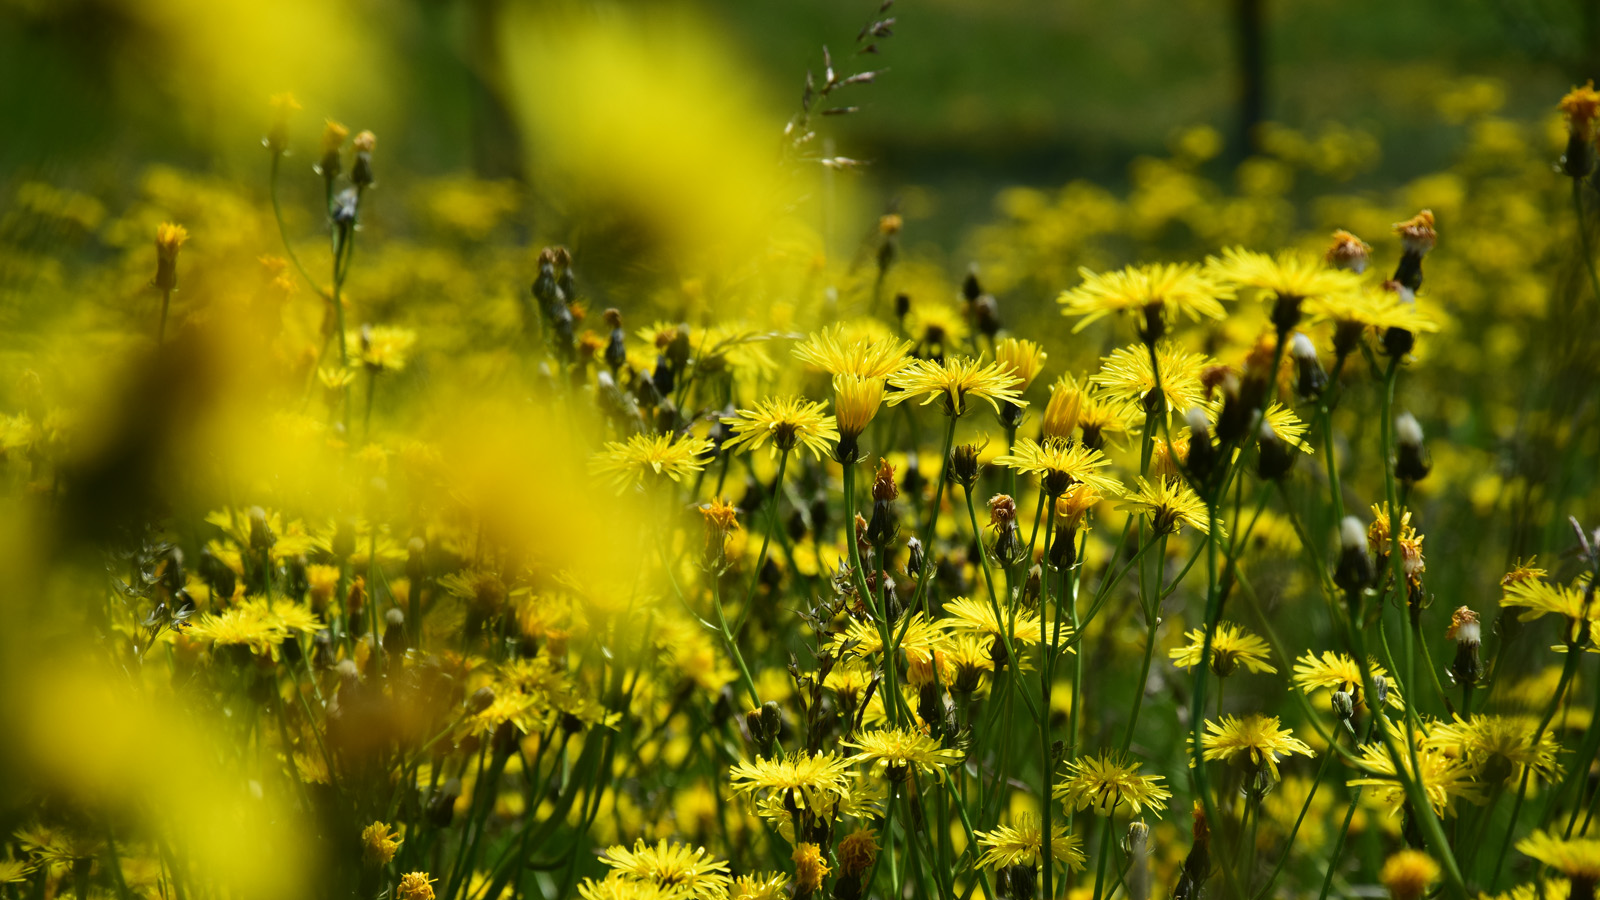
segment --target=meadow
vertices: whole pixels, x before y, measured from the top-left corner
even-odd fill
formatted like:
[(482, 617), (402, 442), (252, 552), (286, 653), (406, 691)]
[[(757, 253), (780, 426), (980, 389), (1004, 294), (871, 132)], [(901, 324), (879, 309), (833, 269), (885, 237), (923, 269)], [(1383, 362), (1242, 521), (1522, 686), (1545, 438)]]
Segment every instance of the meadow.
[[(216, 128), (220, 160), (105, 158), (80, 174), (40, 166), (0, 183), (0, 886), (3, 900), (212, 900), (317, 896), (386, 900), (894, 900), (1394, 897), (1592, 898), (1600, 881), (1600, 604), (1599, 91), (1554, 81), (1526, 115), (1492, 76), (1429, 81), (1430, 168), (1375, 187), (1351, 179), (1415, 148), (1355, 121), (1309, 129), (1267, 122), (1241, 148), (1217, 125), (1187, 123), (1111, 177), (1000, 187), (975, 209), (934, 211), (927, 190), (880, 191), (858, 139), (913, 11), (887, 1), (806, 54), (791, 105), (775, 109), (692, 21), (634, 13), (506, 8), (503, 99), (517, 164), (423, 172), (396, 163), (387, 136), (327, 102), (327, 74), (241, 98)], [(332, 27), (305, 46), (360, 63), (361, 44)], [(256, 88), (256, 73), (193, 90)]]

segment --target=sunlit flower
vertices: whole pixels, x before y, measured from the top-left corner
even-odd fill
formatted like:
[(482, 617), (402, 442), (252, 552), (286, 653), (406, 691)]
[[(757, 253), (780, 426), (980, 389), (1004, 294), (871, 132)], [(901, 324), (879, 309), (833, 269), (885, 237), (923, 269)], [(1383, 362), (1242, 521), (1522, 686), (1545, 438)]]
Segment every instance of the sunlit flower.
[(1577, 586), (1563, 587), (1535, 578), (1521, 578), (1505, 586), (1500, 603), (1504, 607), (1523, 609), (1517, 618), (1521, 621), (1531, 621), (1548, 614), (1561, 615), (1570, 622), (1569, 640), (1579, 636), (1578, 623), (1582, 620), (1600, 618), (1600, 608), (1587, 602), (1588, 591)]
[(1571, 897), (1591, 896), (1600, 878), (1600, 840), (1582, 837), (1567, 840), (1539, 828), (1515, 845), (1518, 851), (1558, 871), (1572, 882)]
[(404, 369), (411, 349), (416, 341), (416, 334), (413, 330), (389, 326), (364, 326), (347, 334), (348, 345), (355, 351), (351, 358), (371, 372), (392, 372)]
[(390, 830), (390, 826), (380, 821), (375, 822), (363, 829), (361, 835), (364, 857), (368, 863), (380, 866), (387, 865), (394, 857), (402, 841)]
[[(1324, 651), (1319, 657), (1309, 650), (1296, 660), (1292, 677), (1294, 684), (1307, 694), (1317, 690), (1341, 691), (1357, 695), (1361, 694), (1363, 683), (1362, 674), (1354, 659), (1344, 654), (1333, 651)], [(1404, 706), (1398, 689), (1390, 685), (1387, 689), (1386, 704), (1397, 709)], [(1375, 662), (1368, 662), (1373, 679), (1388, 679), (1385, 670)]]
[(655, 847), (648, 846), (642, 839), (637, 841), (632, 849), (619, 845), (610, 846), (599, 861), (636, 880), (650, 882), (663, 887), (678, 887), (689, 897), (699, 900), (718, 900), (725, 895), (731, 883), (726, 863), (708, 855), (706, 849), (660, 840)]
[(847, 338), (845, 326), (841, 324), (812, 334), (793, 348), (794, 356), (809, 365), (835, 376), (847, 375), (862, 379), (882, 379), (894, 374), (912, 361), (907, 355), (911, 348), (912, 343), (886, 336)]
[[(1009, 622), (1010, 615), (1003, 609), (1002, 614), (1008, 617), (1009, 628), (997, 619), (993, 607), (988, 603), (961, 597), (946, 601), (944, 608), (948, 623), (957, 630), (997, 638), (1010, 631), (1011, 643), (1031, 645), (1039, 642), (1042, 628), (1039, 613), (1016, 609), (1014, 622)], [(1070, 635), (1071, 630), (1063, 625), (1062, 635)]]
[(1013, 338), (1008, 338), (999, 342), (995, 347), (996, 364), (1011, 370), (1014, 380), (1013, 388), (1020, 393), (1025, 392), (1042, 370), (1047, 355), (1039, 344), (1032, 341)]
[(900, 780), (912, 768), (943, 780), (945, 768), (959, 764), (964, 756), (959, 750), (942, 748), (938, 741), (919, 732), (904, 728), (872, 730), (862, 733), (853, 740), (841, 742), (843, 746), (854, 749), (858, 752), (849, 759), (853, 762), (868, 762), (875, 771), (885, 771), (892, 780)]
[(1061, 528), (1076, 529), (1083, 527), (1087, 515), (1103, 498), (1092, 485), (1080, 483), (1068, 487), (1055, 501), (1056, 525)]
[[(1191, 354), (1172, 343), (1163, 343), (1156, 346), (1156, 364), (1159, 368), (1160, 385), (1166, 411), (1169, 416), (1175, 411), (1181, 413), (1205, 400), (1200, 376), (1209, 361), (1203, 354)], [(1105, 388), (1110, 397), (1129, 402), (1148, 403), (1147, 397), (1156, 387), (1156, 374), (1151, 365), (1150, 351), (1141, 344), (1117, 349), (1103, 359), (1100, 371), (1091, 377), (1092, 382)]]
[[(976, 867), (996, 870), (1019, 865), (1037, 866), (1041, 858), (1042, 842), (1042, 829), (1036, 816), (1024, 815), (1018, 819), (1015, 826), (998, 825), (993, 831), (975, 833), (978, 844), (986, 848), (976, 862)], [(1083, 871), (1086, 861), (1081, 836), (1068, 834), (1064, 825), (1053, 824), (1051, 830), (1051, 848), (1053, 862), (1066, 865), (1069, 871)]]
[(1211, 761), (1237, 762), (1254, 767), (1265, 766), (1275, 781), (1280, 777), (1277, 763), (1281, 758), (1295, 754), (1314, 756), (1312, 749), (1294, 736), (1292, 730), (1280, 728), (1279, 717), (1251, 714), (1242, 718), (1231, 715), (1224, 715), (1219, 722), (1207, 720), (1201, 740), (1204, 760)]
[[(1473, 769), (1460, 760), (1436, 749), (1419, 749), (1416, 754), (1417, 765), (1414, 771), (1404, 737), (1396, 725), (1385, 724), (1396, 743), (1403, 770), (1411, 780), (1417, 781), (1420, 771), (1420, 784), (1436, 814), (1444, 816), (1458, 798), (1478, 803), (1483, 797), (1481, 786), (1473, 777)], [(1405, 808), (1408, 801), (1404, 788), (1397, 779), (1394, 763), (1386, 748), (1379, 742), (1362, 745), (1359, 762), (1364, 774), (1349, 780), (1348, 785), (1377, 788), (1379, 797), (1392, 815)]]
[[(1226, 677), (1242, 664), (1252, 673), (1274, 673), (1278, 671), (1268, 661), (1270, 651), (1265, 641), (1242, 627), (1229, 622), (1219, 622), (1213, 634), (1211, 646), (1213, 671), (1221, 677)], [(1188, 669), (1202, 663), (1206, 633), (1201, 629), (1192, 629), (1185, 636), (1188, 641), (1187, 645), (1169, 651), (1176, 667)]]
[(788, 875), (776, 872), (764, 872), (751, 875), (743, 875), (736, 877), (729, 894), (730, 900), (785, 900), (788, 895), (786, 889), (788, 882)]
[(417, 871), (403, 875), (396, 889), (396, 895), (399, 900), (434, 900), (435, 895), (432, 885), (436, 880), (430, 877), (426, 872)]
[(663, 477), (676, 481), (703, 468), (705, 455), (712, 450), (711, 442), (691, 435), (659, 434), (635, 434), (625, 443), (609, 442), (589, 461), (590, 472), (608, 477), (620, 492), (632, 487), (651, 483)]
[(1379, 879), (1389, 891), (1392, 900), (1420, 900), (1427, 892), (1430, 886), (1439, 879), (1441, 870), (1438, 864), (1424, 852), (1410, 848), (1405, 848), (1390, 856), (1380, 870)]
[(1160, 775), (1139, 775), (1141, 764), (1128, 758), (1124, 754), (1107, 751), (1095, 756), (1084, 756), (1068, 763), (1067, 776), (1056, 784), (1053, 794), (1071, 809), (1081, 810), (1092, 807), (1097, 815), (1110, 816), (1119, 805), (1128, 805), (1137, 816), (1147, 807), (1156, 813), (1164, 809), (1172, 793), (1158, 783), (1164, 779)]
[(1322, 260), (1310, 255), (1287, 250), (1274, 256), (1237, 247), (1225, 249), (1220, 257), (1210, 257), (1207, 261), (1208, 272), (1213, 278), (1241, 289), (1251, 289), (1278, 297), (1291, 297), (1304, 300), (1357, 289), (1360, 279), (1352, 272), (1328, 268)]
[(1391, 328), (1400, 328), (1416, 333), (1432, 333), (1438, 331), (1439, 325), (1419, 309), (1415, 302), (1406, 302), (1398, 293), (1375, 287), (1356, 287), (1351, 289), (1320, 295), (1306, 302), (1306, 310), (1314, 321), (1324, 321), (1355, 329), (1357, 334), (1370, 330), (1376, 332)]
[(796, 868), (795, 881), (796, 897), (804, 897), (819, 890), (823, 880), (831, 871), (818, 845), (814, 843), (802, 842), (796, 846), (792, 858)]
[(1531, 717), (1474, 714), (1464, 721), (1457, 715), (1451, 722), (1435, 724), (1423, 743), (1423, 747), (1440, 749), (1466, 762), (1480, 780), (1520, 781), (1524, 770), (1531, 767), (1533, 776), (1549, 782), (1562, 771), (1555, 758), (1561, 748), (1560, 743), (1547, 728), (1540, 736), (1536, 745), (1533, 739), (1538, 727), (1537, 720)]
[(1083, 317), (1074, 328), (1074, 332), (1080, 331), (1100, 318), (1116, 312), (1133, 311), (1164, 315), (1168, 321), (1183, 315), (1193, 321), (1224, 318), (1227, 313), (1219, 301), (1234, 296), (1231, 289), (1213, 280), (1198, 265), (1157, 263), (1131, 266), (1112, 272), (1097, 274), (1085, 268), (1078, 271), (1084, 280), (1079, 286), (1062, 293), (1058, 298), (1066, 315)]
[(1153, 527), (1157, 533), (1169, 534), (1186, 525), (1203, 533), (1210, 532), (1209, 510), (1203, 500), (1181, 479), (1174, 477), (1158, 477), (1152, 480), (1136, 479), (1137, 489), (1125, 498), (1118, 508), (1151, 517)]
[(994, 464), (1007, 466), (1019, 472), (1041, 478), (1048, 493), (1055, 496), (1074, 484), (1087, 484), (1103, 495), (1118, 496), (1124, 491), (1119, 481), (1099, 471), (1110, 466), (1110, 460), (1099, 451), (1080, 444), (1058, 439), (1048, 439), (1042, 443), (1029, 438), (1021, 438), (1016, 441), (1010, 453), (997, 457)]
[(859, 437), (876, 415), (884, 399), (885, 383), (881, 377), (864, 377), (852, 374), (834, 375), (833, 382), (838, 429), (844, 441)]
[(994, 363), (984, 363), (981, 359), (952, 357), (944, 361), (917, 360), (889, 377), (889, 383), (901, 390), (888, 398), (891, 405), (919, 398), (924, 406), (936, 399), (942, 400), (947, 414), (961, 417), (968, 409), (968, 399), (975, 398), (985, 400), (999, 413), (999, 401), (1006, 401), (1016, 406), (1027, 406), (1016, 387), (1016, 378), (1007, 367)]
[(834, 417), (825, 413), (825, 405), (796, 397), (783, 397), (759, 401), (753, 409), (740, 409), (736, 416), (722, 418), (722, 422), (731, 426), (733, 436), (724, 446), (729, 453), (737, 449), (759, 449), (770, 438), (773, 442), (772, 453), (786, 453), (798, 447), (809, 450), (816, 459), (827, 453), (831, 443), (839, 439)]
[(810, 753), (796, 752), (774, 759), (755, 759), (738, 763), (729, 770), (729, 790), (735, 796), (744, 795), (754, 799), (761, 795), (775, 795), (808, 809), (827, 808), (849, 794), (848, 761), (836, 753)]

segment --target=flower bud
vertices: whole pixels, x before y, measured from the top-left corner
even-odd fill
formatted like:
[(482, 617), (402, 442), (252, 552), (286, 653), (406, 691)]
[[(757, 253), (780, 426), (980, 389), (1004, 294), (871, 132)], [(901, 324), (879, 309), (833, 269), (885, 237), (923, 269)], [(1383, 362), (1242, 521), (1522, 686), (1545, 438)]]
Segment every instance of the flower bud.
[(1217, 458), (1217, 449), (1213, 446), (1209, 420), (1203, 407), (1193, 405), (1186, 414), (1185, 418), (1189, 431), (1189, 449), (1186, 466), (1197, 480), (1204, 481), (1213, 471)]
[(1395, 474), (1404, 481), (1411, 483), (1424, 479), (1431, 470), (1431, 463), (1423, 443), (1423, 434), (1420, 425), (1412, 414), (1405, 412), (1396, 419), (1395, 428), (1397, 449)]
[(1267, 421), (1263, 419), (1258, 434), (1258, 472), (1262, 478), (1268, 481), (1275, 481), (1284, 477), (1292, 469), (1295, 460), (1294, 449), (1278, 436)]
[(1479, 653), (1481, 645), (1481, 627), (1479, 617), (1470, 607), (1462, 606), (1453, 613), (1451, 624), (1446, 632), (1446, 637), (1457, 642), (1457, 652), (1451, 667), (1451, 672), (1457, 683), (1469, 687), (1475, 686), (1483, 674)]
[(371, 160), (371, 154), (375, 147), (376, 138), (373, 132), (369, 130), (364, 130), (356, 136), (352, 143), (354, 151), (354, 159), (351, 171), (351, 182), (359, 187), (364, 188), (370, 186), (374, 181)]
[(341, 172), (340, 153), (343, 145), (349, 134), (348, 129), (340, 123), (328, 119), (322, 138), (320, 159), (314, 168), (329, 184)]
[(187, 231), (183, 226), (172, 223), (162, 223), (157, 229), (155, 242), (157, 253), (158, 268), (154, 281), (155, 286), (164, 291), (174, 290), (177, 285), (177, 273), (176, 266), (180, 248), (186, 242), (188, 235)]
[(1150, 857), (1150, 828), (1141, 820), (1130, 822), (1124, 845), (1124, 849), (1129, 859), (1124, 880), (1124, 884), (1128, 900), (1148, 900), (1151, 886)]
[(981, 471), (978, 457), (980, 449), (978, 445), (969, 443), (957, 446), (952, 452), (948, 462), (951, 479), (969, 491), (975, 484)]
[(1436, 242), (1435, 220), (1431, 210), (1424, 209), (1412, 218), (1403, 222), (1395, 223), (1394, 229), (1401, 239), (1404, 252), (1392, 279), (1412, 291), (1418, 290), (1422, 282), (1422, 262), (1425, 255), (1432, 250)]
[(1308, 398), (1319, 396), (1327, 388), (1328, 378), (1312, 342), (1302, 331), (1293, 333), (1290, 349), (1291, 355), (1297, 367), (1297, 390), (1301, 397)]
[(1357, 517), (1347, 515), (1341, 523), (1340, 531), (1341, 543), (1341, 555), (1334, 574), (1335, 584), (1347, 592), (1353, 605), (1360, 592), (1371, 584), (1375, 576), (1375, 570), (1367, 548), (1366, 530)]
[(1361, 275), (1369, 263), (1371, 247), (1352, 233), (1342, 230), (1336, 230), (1333, 235), (1334, 243), (1328, 250), (1325, 257), (1328, 264), (1334, 268), (1350, 271)]
[(916, 537), (910, 537), (907, 542), (908, 555), (907, 574), (918, 575), (924, 570), (926, 562), (925, 548), (921, 540)]

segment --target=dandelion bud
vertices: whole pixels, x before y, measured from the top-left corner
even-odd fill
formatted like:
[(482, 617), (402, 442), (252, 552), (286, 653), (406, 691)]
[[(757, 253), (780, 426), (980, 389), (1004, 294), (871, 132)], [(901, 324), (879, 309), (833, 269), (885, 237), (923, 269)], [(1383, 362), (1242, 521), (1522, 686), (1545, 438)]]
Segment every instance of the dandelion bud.
[(1069, 525), (1058, 524), (1050, 544), (1048, 559), (1051, 566), (1058, 570), (1067, 570), (1077, 563), (1077, 529)]
[(1396, 418), (1395, 427), (1397, 447), (1396, 467), (1395, 474), (1404, 481), (1413, 483), (1426, 477), (1431, 469), (1431, 464), (1424, 446), (1422, 430), (1419, 423), (1408, 411)]
[(937, 739), (941, 736), (941, 729), (943, 717), (943, 703), (939, 686), (930, 680), (920, 685), (918, 696), (918, 715), (928, 724), (931, 736)]
[(675, 374), (665, 354), (658, 354), (655, 366), (651, 374), (651, 379), (655, 388), (662, 397), (669, 397), (675, 389)]
[(1142, 821), (1134, 821), (1129, 824), (1124, 849), (1130, 859), (1124, 880), (1128, 900), (1148, 900), (1150, 893), (1150, 828)]
[(1217, 452), (1212, 443), (1210, 423), (1203, 407), (1195, 406), (1189, 409), (1185, 417), (1189, 432), (1189, 450), (1187, 466), (1196, 478), (1203, 481), (1209, 476), (1215, 464)]
[(1283, 339), (1297, 327), (1302, 317), (1302, 306), (1303, 298), (1297, 294), (1289, 293), (1287, 294), (1278, 294), (1275, 299), (1270, 317), (1279, 339)]
[(154, 282), (155, 286), (164, 291), (173, 291), (177, 285), (177, 271), (176, 266), (180, 248), (187, 239), (188, 233), (184, 227), (173, 223), (162, 223), (157, 229), (155, 241), (158, 267)]
[[(1216, 437), (1220, 442), (1233, 442), (1243, 439), (1248, 433), (1265, 394), (1265, 382), (1253, 371), (1247, 372), (1248, 380), (1242, 380), (1232, 369), (1225, 369), (1217, 375), (1216, 389), (1221, 395), (1221, 408), (1217, 414)], [(1191, 446), (1190, 453), (1195, 449)]]
[(1562, 98), (1559, 106), (1566, 119), (1569, 135), (1566, 151), (1562, 159), (1563, 171), (1572, 178), (1579, 179), (1588, 175), (1594, 169), (1593, 144), (1595, 134), (1594, 121), (1600, 114), (1600, 92), (1595, 91), (1592, 79), (1582, 87), (1575, 88)]
[(1327, 387), (1328, 379), (1312, 341), (1302, 331), (1293, 333), (1290, 348), (1291, 356), (1297, 367), (1297, 390), (1301, 397), (1308, 398), (1319, 396)]
[(1025, 543), (1021, 540), (1014, 499), (1008, 495), (1001, 494), (993, 497), (989, 500), (990, 524), (995, 532), (994, 555), (1001, 565), (1009, 567), (1021, 562), (1028, 552)]
[(382, 638), (382, 646), (384, 651), (392, 656), (398, 656), (404, 654), (407, 649), (405, 622), (404, 612), (398, 608), (391, 608), (385, 615), (386, 628)]
[(989, 338), (993, 339), (1002, 326), (997, 298), (989, 294), (983, 294), (972, 304), (974, 326), (977, 331)]
[(1364, 272), (1369, 262), (1371, 247), (1352, 233), (1342, 230), (1336, 230), (1333, 235), (1334, 244), (1326, 251), (1325, 259), (1330, 266), (1336, 269), (1347, 270), (1360, 274)]
[(1006, 900), (1033, 900), (1036, 894), (1037, 878), (1037, 865), (1031, 862), (1007, 866), (997, 872), (997, 890), (1000, 896)]
[(1481, 645), (1481, 629), (1479, 617), (1470, 607), (1461, 606), (1453, 613), (1451, 624), (1446, 632), (1446, 638), (1457, 641), (1457, 653), (1450, 669), (1457, 683), (1470, 688), (1476, 684), (1483, 674), (1479, 652)]
[(978, 459), (980, 448), (977, 444), (969, 444), (958, 445), (952, 452), (948, 462), (951, 479), (970, 491), (978, 479), (981, 469)]
[(428, 805), (427, 812), (430, 823), (439, 828), (448, 827), (452, 820), (455, 805), (460, 796), (462, 786), (459, 778), (450, 778), (441, 789), (430, 798)]
[(1284, 477), (1294, 466), (1294, 450), (1274, 432), (1269, 422), (1263, 419), (1258, 434), (1258, 472), (1262, 478), (1268, 481), (1275, 481)]
[(374, 183), (371, 161), (371, 154), (375, 147), (376, 139), (374, 133), (369, 130), (364, 130), (356, 136), (352, 143), (354, 151), (354, 159), (351, 171), (351, 182), (361, 188), (365, 188)]
[(894, 314), (897, 321), (903, 323), (904, 318), (908, 315), (911, 307), (911, 299), (908, 294), (902, 292), (895, 295), (894, 300)]
[(603, 315), (604, 321), (611, 327), (604, 353), (604, 360), (614, 374), (626, 361), (626, 348), (625, 341), (626, 337), (622, 327), (622, 317), (618, 310), (613, 308), (605, 310)]
[(1331, 693), (1331, 707), (1337, 718), (1348, 726), (1355, 712), (1355, 702), (1353, 694), (1346, 691), (1338, 690)]
[(343, 145), (349, 134), (348, 128), (333, 120), (327, 120), (322, 138), (320, 159), (314, 168), (329, 184), (341, 172), (340, 153)]
[(1393, 900), (1418, 900), (1426, 894), (1432, 884), (1439, 879), (1440, 867), (1425, 852), (1411, 848), (1406, 848), (1390, 856), (1379, 873), (1380, 880), (1388, 890)]
[(1195, 801), (1192, 812), (1192, 846), (1182, 865), (1178, 881), (1173, 893), (1173, 900), (1198, 900), (1202, 889), (1211, 874), (1209, 850), (1209, 828), (1200, 801)]
[(918, 574), (924, 570), (926, 562), (925, 547), (919, 538), (913, 537), (908, 539), (907, 544), (908, 555), (907, 574)]
[(330, 215), (334, 223), (342, 229), (347, 229), (354, 226), (358, 215), (359, 193), (353, 188), (346, 188), (334, 198), (330, 211)]
[(1373, 689), (1373, 700), (1375, 705), (1380, 707), (1386, 704), (1388, 696), (1388, 683), (1385, 675), (1376, 673), (1372, 675)]
[(962, 289), (962, 297), (969, 304), (975, 302), (984, 293), (977, 275), (976, 265), (974, 263), (969, 269), (963, 280)]
[(1392, 279), (1412, 291), (1418, 290), (1422, 282), (1422, 259), (1436, 244), (1435, 220), (1431, 210), (1424, 209), (1411, 219), (1394, 224), (1394, 229), (1401, 239), (1404, 252)]
[(1371, 584), (1376, 575), (1371, 558), (1368, 554), (1366, 532), (1359, 519), (1348, 515), (1341, 523), (1340, 531), (1341, 541), (1341, 555), (1334, 574), (1334, 582), (1349, 594), (1353, 604), (1359, 593)]

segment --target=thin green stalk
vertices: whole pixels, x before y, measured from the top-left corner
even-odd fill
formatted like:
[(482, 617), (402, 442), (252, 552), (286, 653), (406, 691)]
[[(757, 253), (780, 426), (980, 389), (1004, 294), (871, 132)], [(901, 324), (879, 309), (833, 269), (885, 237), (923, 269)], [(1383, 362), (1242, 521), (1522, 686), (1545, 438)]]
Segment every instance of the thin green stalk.
[[(1109, 851), (1113, 838), (1111, 832), (1111, 816), (1104, 816), (1099, 830), (1101, 839), (1098, 854), (1098, 859), (1095, 882), (1093, 892), (1093, 900), (1101, 900), (1103, 891), (1106, 869), (1109, 857)], [(1053, 900), (1053, 895), (1046, 894), (1047, 900)]]
[(162, 304), (158, 328), (158, 348), (164, 344), (164, 336), (165, 328), (168, 316), (171, 294), (171, 289), (163, 289), (162, 296)]
[(1255, 895), (1258, 900), (1265, 900), (1270, 894), (1273, 885), (1287, 862), (1294, 847), (1294, 841), (1320, 786), (1330, 764), (1337, 754), (1333, 753), (1325, 753), (1305, 800), (1290, 831), (1285, 839), (1283, 850), (1263, 886)]
[[(1156, 570), (1153, 576), (1154, 584), (1151, 590), (1155, 597), (1142, 603), (1147, 626), (1146, 643), (1139, 677), (1134, 686), (1133, 706), (1119, 750), (1125, 753), (1131, 745), (1142, 707), (1156, 640), (1156, 634), (1160, 621), (1159, 611), (1161, 600), (1160, 567), (1165, 558), (1167, 534), (1157, 536)], [(1143, 575), (1145, 567), (1141, 567), (1141, 600), (1147, 592)], [(1199, 665), (1208, 665), (1204, 657)]]

